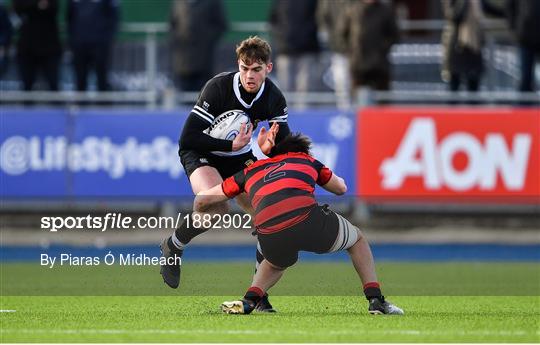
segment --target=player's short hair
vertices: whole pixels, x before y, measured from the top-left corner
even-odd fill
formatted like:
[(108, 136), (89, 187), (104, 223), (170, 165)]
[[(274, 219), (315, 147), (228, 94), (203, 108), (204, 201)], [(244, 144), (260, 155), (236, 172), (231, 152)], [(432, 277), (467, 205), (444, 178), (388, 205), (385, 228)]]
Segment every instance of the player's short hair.
[(242, 61), (250, 65), (254, 63), (268, 64), (271, 60), (271, 48), (268, 42), (264, 40), (257, 36), (251, 36), (244, 40), (237, 45), (236, 49), (237, 59)]
[(276, 145), (272, 150), (272, 154), (275, 155), (284, 154), (290, 152), (301, 152), (310, 155), (311, 153), (312, 142), (310, 138), (306, 136), (299, 132), (288, 134), (285, 138), (278, 143)]

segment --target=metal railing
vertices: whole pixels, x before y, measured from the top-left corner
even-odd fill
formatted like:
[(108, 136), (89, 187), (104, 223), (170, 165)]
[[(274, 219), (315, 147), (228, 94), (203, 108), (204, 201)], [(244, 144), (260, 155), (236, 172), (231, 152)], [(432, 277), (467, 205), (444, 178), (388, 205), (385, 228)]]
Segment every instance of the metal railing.
[[(121, 31), (127, 33), (144, 34), (144, 67), (143, 90), (104, 92), (87, 92), (65, 91), (56, 92), (42, 91), (21, 92), (8, 90), (0, 91), (0, 103), (5, 104), (32, 103), (63, 104), (122, 105), (131, 104), (144, 105), (148, 108), (173, 108), (180, 104), (189, 104), (195, 101), (197, 93), (176, 92), (172, 87), (156, 86), (158, 78), (164, 73), (158, 71), (158, 46), (169, 28), (167, 23), (127, 23), (122, 25)], [(437, 102), (445, 103), (458, 102), (477, 102), (489, 104), (511, 103), (539, 103), (540, 93), (520, 93), (513, 91), (484, 91), (476, 93), (458, 92), (451, 92), (440, 89), (445, 86), (440, 81), (438, 85), (421, 86), (428, 91), (411, 91), (410, 85), (401, 90), (369, 93), (368, 97), (359, 97), (356, 105), (404, 102), (408, 103)], [(390, 59), (396, 64), (403, 63), (409, 66), (425, 63), (433, 65), (441, 60), (441, 50), (439, 44), (410, 44), (394, 46)], [(505, 20), (487, 20), (487, 27), (489, 32), (487, 45), (490, 52), (488, 58), (490, 67), (508, 64), (502, 53), (496, 54), (494, 47), (494, 35), (509, 35)], [(293, 100), (299, 97), (311, 106), (336, 106), (336, 97), (333, 91), (327, 92), (287, 93), (286, 98)], [(445, 20), (402, 20), (398, 24), (403, 31), (413, 31), (417, 30), (438, 31), (444, 27)], [(266, 34), (270, 28), (267, 22), (231, 22), (231, 30), (237, 32)], [(495, 90), (493, 73), (487, 73), (487, 90)], [(508, 70), (509, 66), (502, 66)]]

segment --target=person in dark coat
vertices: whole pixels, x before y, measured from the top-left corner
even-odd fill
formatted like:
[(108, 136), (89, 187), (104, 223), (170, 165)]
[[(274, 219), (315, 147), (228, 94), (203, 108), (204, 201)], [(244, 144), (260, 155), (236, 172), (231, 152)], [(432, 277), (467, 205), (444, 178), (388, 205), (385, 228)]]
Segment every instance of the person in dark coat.
[(9, 51), (11, 43), (12, 36), (13, 30), (8, 11), (3, 0), (0, 0), (0, 77), (2, 77), (6, 71), (8, 66), (9, 56)]
[[(315, 83), (315, 79), (318, 75), (318, 53), (320, 49), (317, 35), (318, 29), (316, 18), (317, 0), (274, 0), (271, 9), (270, 18), (271, 32), (276, 52), (277, 77), (281, 89), (285, 91), (305, 92), (312, 91), (312, 87)], [(295, 105), (299, 107), (305, 106), (305, 100), (296, 96)]]
[(329, 48), (332, 52), (331, 61), (331, 66), (330, 66), (338, 108), (343, 109), (348, 109), (351, 105), (350, 94), (351, 90), (350, 81), (350, 70), (348, 57), (349, 45), (343, 34), (345, 29), (345, 22), (352, 0), (319, 0), (317, 10), (317, 19), (319, 30), (327, 35)]
[(388, 90), (390, 86), (390, 63), (388, 57), (391, 48), (398, 40), (399, 36), (396, 18), (393, 9), (385, 3), (375, 0), (357, 0), (351, 6), (347, 18), (345, 34), (348, 40), (350, 48), (349, 55), (352, 84), (354, 91), (364, 87), (376, 90)]
[(89, 72), (91, 68), (95, 69), (97, 80), (97, 87), (99, 91), (106, 91), (110, 90), (109, 78), (108, 76), (114, 37), (117, 31), (119, 16), (119, 5), (118, 0), (69, 0), (67, 10), (66, 18), (68, 29), (68, 37), (69, 43), (73, 56), (73, 65), (75, 73), (76, 87), (78, 91), (83, 91), (87, 89), (88, 79)]
[(519, 91), (526, 92), (530, 92), (534, 91), (534, 67), (535, 61), (540, 55), (540, 1), (534, 0), (507, 0), (507, 14), (511, 30), (515, 33), (517, 41), (519, 45), (520, 55), (520, 74)]
[(172, 5), (170, 21), (170, 28), (172, 59), (172, 64), (175, 84), (178, 89), (186, 91), (199, 91), (213, 75), (215, 50), (219, 40), (227, 28), (226, 16), (222, 0), (175, 0)]
[(504, 16), (502, 10), (495, 7), (487, 1), (481, 0), (443, 0), (443, 8), (446, 19), (446, 24), (443, 31), (442, 41), (443, 49), (442, 80), (449, 82), (450, 91), (457, 91), (462, 81), (466, 80), (466, 86), (468, 91), (478, 91), (480, 80), (483, 70), (483, 63), (482, 50), (484, 43), (484, 33), (483, 22), (486, 20), (484, 14), (490, 14), (498, 16)]
[(17, 60), (24, 91), (30, 91), (33, 87), (39, 71), (44, 76), (50, 90), (57, 91), (59, 88), (58, 84), (59, 76), (59, 65), (61, 54), (61, 48), (57, 18), (58, 10), (58, 0), (13, 0), (14, 10), (21, 19), (22, 22), (19, 33), (19, 38), (17, 44)]

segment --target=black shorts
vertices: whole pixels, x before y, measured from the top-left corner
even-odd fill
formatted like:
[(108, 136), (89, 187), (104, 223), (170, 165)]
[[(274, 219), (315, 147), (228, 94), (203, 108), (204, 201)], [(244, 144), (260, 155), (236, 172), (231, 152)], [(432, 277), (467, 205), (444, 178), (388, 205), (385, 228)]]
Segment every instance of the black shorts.
[(336, 241), (340, 227), (338, 217), (334, 212), (328, 209), (327, 205), (316, 205), (310, 212), (307, 218), (295, 225), (275, 233), (267, 234), (258, 234), (258, 239), (263, 256), (273, 265), (284, 268), (292, 266), (298, 259), (298, 251), (304, 251), (313, 252), (318, 254), (327, 253), (331, 250)]
[(181, 163), (188, 177), (189, 178), (196, 169), (203, 166), (210, 166), (216, 168), (223, 179), (231, 176), (247, 167), (255, 162), (257, 159), (251, 151), (247, 153), (235, 156), (230, 156), (224, 157), (192, 150), (181, 150), (179, 152)]

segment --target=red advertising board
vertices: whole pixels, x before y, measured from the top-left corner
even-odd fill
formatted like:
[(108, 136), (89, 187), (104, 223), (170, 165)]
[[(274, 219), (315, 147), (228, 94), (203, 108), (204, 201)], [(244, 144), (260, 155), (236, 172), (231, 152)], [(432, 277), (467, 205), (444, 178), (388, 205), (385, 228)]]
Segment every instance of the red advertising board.
[(435, 199), (443, 201), (518, 202), (540, 203), (540, 142), (540, 109), (536, 108), (388, 107), (363, 108), (358, 114), (357, 139), (357, 193), (365, 199), (400, 199), (423, 200)]

